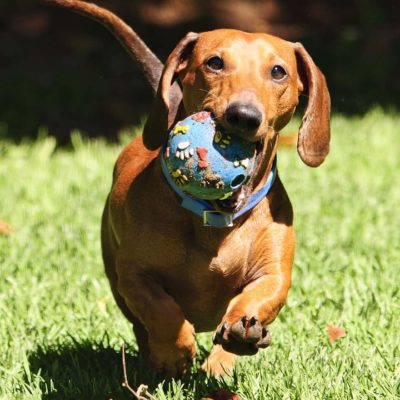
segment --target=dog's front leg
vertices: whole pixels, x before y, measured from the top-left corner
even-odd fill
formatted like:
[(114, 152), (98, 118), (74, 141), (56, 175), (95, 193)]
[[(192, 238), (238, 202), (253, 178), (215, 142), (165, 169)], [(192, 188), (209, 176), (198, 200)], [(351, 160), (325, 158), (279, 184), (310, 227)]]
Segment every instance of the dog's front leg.
[(258, 276), (243, 288), (242, 292), (231, 300), (224, 316), (214, 335), (214, 343), (222, 345), (224, 350), (241, 355), (255, 354), (259, 348), (267, 347), (270, 342), (270, 335), (266, 326), (273, 321), (284, 304), (286, 299), (291, 280), (291, 273), (294, 251), (294, 236), (292, 227), (284, 224), (273, 223), (268, 229), (260, 234), (254, 244), (254, 257), (251, 261), (254, 270), (250, 274)]
[(148, 334), (149, 360), (156, 370), (168, 376), (176, 376), (185, 373), (196, 353), (194, 328), (186, 319), (181, 309), (176, 303), (172, 297), (167, 294), (161, 286), (150, 277), (136, 271), (130, 263), (122, 262), (117, 267), (118, 277), (118, 290), (132, 314), (143, 324)]

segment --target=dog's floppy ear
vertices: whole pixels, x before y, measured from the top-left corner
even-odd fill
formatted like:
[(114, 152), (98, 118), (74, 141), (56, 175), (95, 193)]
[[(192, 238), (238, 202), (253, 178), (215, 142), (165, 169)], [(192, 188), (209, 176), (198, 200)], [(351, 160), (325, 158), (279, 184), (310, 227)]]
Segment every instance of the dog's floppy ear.
[(161, 146), (168, 130), (174, 121), (180, 105), (182, 98), (181, 90), (178, 84), (174, 82), (179, 72), (185, 68), (188, 58), (193, 47), (199, 36), (197, 33), (190, 32), (181, 40), (169, 56), (161, 76), (156, 96), (147, 121), (144, 127), (143, 136), (143, 140), (144, 144), (148, 149), (153, 150)]
[(300, 156), (304, 163), (310, 166), (315, 167), (319, 166), (324, 160), (329, 151), (330, 133), (330, 97), (325, 78), (301, 43), (294, 43), (294, 48), (297, 60), (298, 67), (298, 72), (308, 98), (307, 106), (299, 131), (297, 148)]

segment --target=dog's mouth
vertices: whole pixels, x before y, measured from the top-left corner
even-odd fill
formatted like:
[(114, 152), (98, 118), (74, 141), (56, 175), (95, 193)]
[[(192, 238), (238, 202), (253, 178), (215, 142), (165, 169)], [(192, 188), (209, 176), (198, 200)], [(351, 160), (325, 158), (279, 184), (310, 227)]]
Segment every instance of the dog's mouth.
[(218, 127), (221, 131), (228, 131), (232, 134), (252, 143), (256, 142), (256, 152), (255, 161), (252, 173), (246, 183), (244, 184), (228, 198), (219, 200), (212, 201), (213, 204), (216, 210), (227, 213), (233, 213), (239, 211), (247, 202), (248, 198), (252, 193), (254, 185), (254, 180), (258, 173), (262, 158), (264, 144), (264, 140), (257, 138), (253, 135), (240, 129), (234, 129), (231, 127), (226, 127), (224, 121), (218, 119), (210, 108), (205, 108), (205, 110), (211, 114)]
[(254, 184), (254, 179), (258, 172), (262, 157), (263, 149), (263, 141), (261, 140), (256, 143), (256, 154), (254, 167), (251, 175), (247, 182), (238, 190), (232, 194), (229, 198), (221, 200), (215, 200), (214, 202), (215, 208), (223, 212), (230, 213), (236, 212), (242, 208), (246, 203), (248, 199), (249, 195), (251, 195)]
[(236, 211), (240, 209), (245, 204), (246, 198), (246, 187), (244, 186), (241, 188), (231, 196), (229, 198), (222, 200), (217, 200), (215, 201), (216, 205), (216, 209), (221, 210), (219, 211), (231, 213)]
[(249, 127), (242, 127), (228, 124), (224, 117), (218, 119), (213, 115), (215, 114), (211, 112), (217, 125), (221, 131), (225, 132), (229, 132), (229, 134), (233, 135), (240, 138), (245, 141), (251, 143), (256, 143), (260, 141), (260, 135), (258, 127), (253, 129)]

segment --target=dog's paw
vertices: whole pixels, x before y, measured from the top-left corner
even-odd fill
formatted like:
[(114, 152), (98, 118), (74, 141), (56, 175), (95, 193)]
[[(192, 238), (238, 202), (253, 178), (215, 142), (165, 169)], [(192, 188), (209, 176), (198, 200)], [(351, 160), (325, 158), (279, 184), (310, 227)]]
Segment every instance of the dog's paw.
[(196, 352), (194, 344), (192, 346), (184, 347), (170, 346), (159, 343), (161, 344), (151, 346), (149, 360), (153, 368), (159, 373), (167, 377), (178, 377), (184, 375), (189, 370)]
[(225, 321), (219, 326), (214, 334), (213, 339), (214, 344), (220, 344), (226, 351), (241, 355), (251, 355), (256, 354), (259, 348), (265, 348), (269, 346), (271, 339), (270, 333), (265, 325), (261, 325), (256, 317), (246, 318), (248, 317), (244, 316), (232, 324)]
[(194, 355), (191, 351), (186, 349), (182, 350), (182, 349), (171, 348), (169, 351), (156, 354), (151, 353), (149, 358), (151, 365), (157, 372), (166, 377), (170, 378), (174, 378), (179, 377), (185, 374), (189, 369), (192, 363)]
[(213, 349), (208, 357), (201, 366), (201, 370), (210, 374), (215, 377), (222, 376), (231, 373), (233, 369), (235, 364), (235, 360), (236, 356), (230, 352), (225, 351), (220, 345), (214, 345)]
[(149, 361), (155, 370), (165, 376), (170, 377), (177, 377), (186, 373), (190, 367), (196, 354), (196, 349), (194, 331), (192, 326), (188, 323), (186, 323), (175, 341), (165, 341), (149, 336)]

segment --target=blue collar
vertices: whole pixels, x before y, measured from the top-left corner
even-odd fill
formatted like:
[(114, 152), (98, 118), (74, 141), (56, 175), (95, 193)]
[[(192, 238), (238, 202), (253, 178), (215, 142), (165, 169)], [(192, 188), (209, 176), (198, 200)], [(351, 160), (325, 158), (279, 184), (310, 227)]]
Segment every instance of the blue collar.
[(182, 201), (181, 206), (190, 211), (203, 218), (203, 222), (204, 226), (210, 226), (216, 228), (233, 227), (233, 221), (252, 209), (266, 197), (274, 183), (277, 172), (276, 159), (275, 156), (271, 170), (264, 186), (258, 191), (250, 197), (244, 207), (235, 213), (227, 213), (216, 210), (209, 201), (200, 199), (194, 198), (184, 193), (175, 182), (169, 173), (163, 156), (161, 154), (161, 163), (163, 175), (172, 189), (181, 197)]

